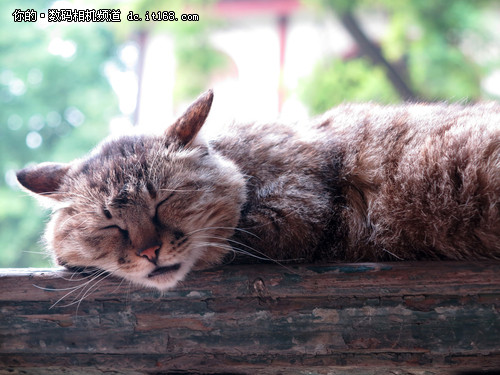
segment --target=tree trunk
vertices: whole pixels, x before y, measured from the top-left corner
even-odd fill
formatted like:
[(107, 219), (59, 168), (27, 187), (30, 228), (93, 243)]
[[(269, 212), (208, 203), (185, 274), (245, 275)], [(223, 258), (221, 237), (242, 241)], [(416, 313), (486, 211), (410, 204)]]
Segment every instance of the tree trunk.
[(341, 22), (356, 42), (361, 50), (370, 58), (375, 65), (379, 65), (383, 67), (389, 80), (402, 99), (408, 101), (417, 101), (417, 97), (408, 86), (396, 70), (385, 58), (382, 54), (379, 47), (374, 44), (365, 34), (362, 30), (357, 21), (351, 12), (346, 12), (341, 15)]

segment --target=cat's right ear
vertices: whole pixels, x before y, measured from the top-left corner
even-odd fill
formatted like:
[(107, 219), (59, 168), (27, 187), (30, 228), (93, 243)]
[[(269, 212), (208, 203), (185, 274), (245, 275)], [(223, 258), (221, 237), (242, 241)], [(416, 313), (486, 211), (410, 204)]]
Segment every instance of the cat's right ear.
[(64, 177), (67, 173), (69, 169), (69, 164), (53, 163), (43, 163), (20, 170), (16, 173), (17, 179), (22, 186), (31, 192), (41, 196), (58, 200), (62, 199), (61, 194), (58, 194)]
[(194, 143), (194, 141), (198, 133), (208, 116), (213, 100), (213, 90), (209, 90), (195, 100), (179, 118), (166, 130), (165, 134), (167, 138), (181, 144), (181, 145), (186, 146)]

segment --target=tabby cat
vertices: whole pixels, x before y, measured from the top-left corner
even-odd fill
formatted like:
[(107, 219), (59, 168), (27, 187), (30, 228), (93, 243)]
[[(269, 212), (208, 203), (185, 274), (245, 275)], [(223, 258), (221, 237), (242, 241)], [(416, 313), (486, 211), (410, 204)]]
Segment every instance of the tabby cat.
[(308, 262), (443, 259), (469, 259), (500, 258), (500, 105), (492, 103), (469, 106), (438, 104), (409, 104), (385, 107), (373, 104), (344, 104), (309, 122), (292, 125), (269, 123), (234, 124), (219, 136), (204, 142), (198, 133), (209, 113), (213, 98), (212, 90), (197, 99), (180, 118), (160, 135), (125, 136), (104, 141), (88, 156), (68, 164), (44, 163), (18, 171), (17, 178), (22, 185), (54, 210), (44, 238), (58, 264), (70, 267), (94, 267), (138, 284), (163, 290), (173, 287), (192, 270), (231, 261), (233, 256), (282, 261)]

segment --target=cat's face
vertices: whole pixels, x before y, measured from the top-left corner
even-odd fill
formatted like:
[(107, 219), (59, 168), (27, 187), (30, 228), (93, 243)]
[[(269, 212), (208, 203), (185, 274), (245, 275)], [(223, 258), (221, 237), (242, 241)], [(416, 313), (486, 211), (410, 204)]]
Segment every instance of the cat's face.
[(93, 267), (108, 271), (134, 283), (164, 290), (173, 286), (194, 267), (201, 267), (218, 262), (229, 249), (226, 239), (231, 236), (238, 221), (245, 194), (244, 179), (234, 164), (212, 153), (206, 145), (195, 144), (194, 138), (208, 114), (212, 97), (211, 91), (203, 96), (162, 136), (125, 137), (105, 142), (87, 158), (68, 164), (44, 164), (18, 172), (18, 180), (29, 190), (49, 198), (55, 210), (44, 236), (58, 263), (70, 267)]

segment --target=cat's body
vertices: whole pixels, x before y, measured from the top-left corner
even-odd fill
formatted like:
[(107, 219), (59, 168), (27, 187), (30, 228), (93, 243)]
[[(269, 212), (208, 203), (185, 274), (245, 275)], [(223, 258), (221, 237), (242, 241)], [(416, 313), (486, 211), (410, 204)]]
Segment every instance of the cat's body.
[(370, 104), (348, 104), (336, 108), (311, 122), (292, 127), (266, 124), (261, 127), (240, 125), (224, 138), (213, 143), (215, 149), (236, 162), (242, 172), (248, 176), (249, 198), (243, 210), (239, 225), (260, 237), (261, 241), (244, 232), (237, 232), (235, 236), (275, 259), (333, 260), (458, 259), (475, 259), (485, 257), (500, 257), (500, 106), (490, 104), (465, 107), (459, 105), (421, 104), (387, 107)]
[(40, 195), (47, 195), (57, 208), (45, 235), (59, 263), (71, 266), (90, 266), (106, 270), (137, 283), (163, 289), (173, 286), (193, 268), (220, 263), (226, 255), (249, 253), (263, 259), (300, 261), (450, 259), (500, 258), (500, 106), (493, 104), (470, 106), (421, 104), (385, 107), (370, 104), (341, 106), (308, 123), (292, 125), (276, 124), (244, 124), (232, 126), (227, 132), (205, 144), (196, 137), (210, 110), (212, 93), (208, 92), (189, 108), (185, 114), (161, 136), (126, 137), (106, 142), (89, 157), (66, 165), (45, 164), (18, 172), (18, 178), (24, 186)]

